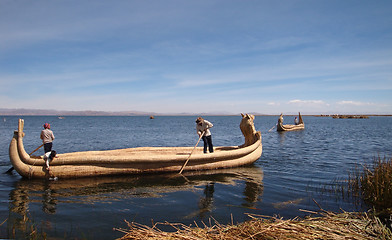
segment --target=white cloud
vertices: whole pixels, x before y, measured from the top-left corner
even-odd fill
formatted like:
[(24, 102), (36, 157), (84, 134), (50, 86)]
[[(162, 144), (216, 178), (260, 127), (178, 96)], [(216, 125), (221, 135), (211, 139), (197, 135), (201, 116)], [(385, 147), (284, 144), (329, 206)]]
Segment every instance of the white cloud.
[(268, 102), (267, 105), (274, 106), (279, 106), (282, 105), (278, 102)]
[(306, 105), (325, 105), (327, 106), (330, 105), (321, 100), (304, 100), (294, 99), (296, 100), (291, 100), (288, 102), (289, 104)]
[(340, 101), (336, 103), (339, 105), (345, 105), (360, 106), (367, 106), (376, 105), (376, 104), (368, 102), (351, 101), (350, 101)]

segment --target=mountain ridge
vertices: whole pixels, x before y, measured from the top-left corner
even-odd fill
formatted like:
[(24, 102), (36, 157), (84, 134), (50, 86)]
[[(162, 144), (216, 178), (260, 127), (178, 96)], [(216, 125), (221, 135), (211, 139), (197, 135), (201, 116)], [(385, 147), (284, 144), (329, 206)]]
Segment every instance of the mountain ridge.
[[(194, 113), (190, 112), (168, 113), (162, 113), (143, 111), (132, 111), (134, 110), (126, 111), (97, 111), (93, 110), (75, 111), (62, 110), (46, 109), (38, 109), (16, 108), (12, 109), (4, 108), (0, 108), (0, 115), (14, 115), (37, 116), (166, 116), (185, 116), (208, 115), (224, 115), (222, 116), (239, 115), (234, 113), (221, 111), (219, 112), (208, 112)], [(258, 113), (249, 113), (251, 114), (258, 115)]]

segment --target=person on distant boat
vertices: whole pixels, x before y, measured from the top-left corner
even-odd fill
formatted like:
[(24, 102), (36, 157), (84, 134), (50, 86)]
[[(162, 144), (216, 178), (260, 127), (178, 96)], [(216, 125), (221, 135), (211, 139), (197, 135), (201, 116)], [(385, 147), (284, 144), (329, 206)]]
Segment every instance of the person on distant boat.
[(55, 158), (57, 153), (56, 152), (55, 150), (52, 150), (47, 152), (43, 155), (45, 156), (43, 157), (46, 163), (46, 170), (49, 171), (50, 169), (49, 163)]
[(42, 139), (44, 146), (44, 152), (46, 153), (51, 151), (52, 147), (52, 143), (55, 138), (53, 133), (51, 129), (50, 131), (50, 125), (49, 123), (45, 123), (43, 126), (44, 128), (41, 132), (40, 138)]
[(294, 122), (295, 125), (298, 125), (299, 123), (299, 121), (297, 117), (295, 117)]
[(198, 117), (196, 120), (196, 127), (197, 133), (201, 138), (201, 135), (204, 143), (204, 153), (207, 153), (207, 146), (210, 153), (213, 153), (213, 149), (212, 138), (211, 133), (209, 129), (213, 127), (213, 125), (212, 123), (208, 121), (203, 119), (202, 117)]

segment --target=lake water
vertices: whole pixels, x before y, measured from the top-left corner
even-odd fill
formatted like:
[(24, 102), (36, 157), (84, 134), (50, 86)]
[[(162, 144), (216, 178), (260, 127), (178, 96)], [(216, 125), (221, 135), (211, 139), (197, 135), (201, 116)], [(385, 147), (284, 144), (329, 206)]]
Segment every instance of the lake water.
[[(278, 133), (275, 129), (269, 131), (277, 122), (278, 116), (255, 116), (255, 128), (262, 132), (263, 154), (253, 165), (240, 168), (201, 172), (184, 172), (184, 176), (173, 174), (109, 177), (51, 181), (22, 179), (14, 170), (13, 175), (3, 174), (11, 167), (8, 154), (9, 143), (17, 126), (18, 116), (2, 116), (0, 125), (0, 238), (23, 237), (32, 225), (40, 232), (46, 233), (49, 238), (76, 239), (113, 239), (124, 235), (112, 228), (127, 228), (126, 220), (151, 226), (151, 222), (165, 222), (192, 224), (213, 224), (214, 219), (222, 224), (243, 222), (249, 219), (247, 214), (276, 215), (286, 218), (308, 215), (299, 209), (318, 211), (313, 199), (326, 210), (337, 211), (341, 208), (347, 211), (358, 210), (358, 207), (341, 198), (323, 190), (337, 179), (345, 179), (356, 164), (372, 162), (375, 157), (392, 157), (392, 117), (371, 117), (367, 119), (334, 119), (327, 117), (303, 117), (306, 129), (302, 131)], [(53, 147), (59, 153), (72, 151), (101, 150), (147, 146), (194, 146), (198, 139), (195, 128), (195, 116), (158, 116), (154, 119), (145, 116), (129, 117), (66, 117), (62, 120), (52, 116), (25, 116), (25, 149), (29, 153), (41, 144), (39, 136), (43, 123), (49, 122), (56, 137)], [(215, 125), (211, 130), (214, 146), (226, 146), (241, 145), (244, 141), (239, 126), (242, 116), (210, 116), (205, 118)], [(294, 117), (284, 116), (285, 124), (292, 124)], [(40, 148), (37, 153), (44, 154)]]

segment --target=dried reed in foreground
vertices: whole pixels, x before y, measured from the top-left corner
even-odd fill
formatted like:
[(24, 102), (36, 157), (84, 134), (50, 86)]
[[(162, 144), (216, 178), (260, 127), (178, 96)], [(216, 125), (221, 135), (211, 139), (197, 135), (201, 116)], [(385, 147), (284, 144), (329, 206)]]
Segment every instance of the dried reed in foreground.
[[(236, 225), (222, 225), (218, 223), (209, 227), (205, 225), (202, 229), (196, 225), (196, 227), (190, 227), (182, 224), (162, 223), (157, 223), (150, 227), (143, 225), (127, 222), (130, 230), (120, 229), (114, 229), (125, 234), (121, 239), (196, 239), (200, 240), (209, 239), (308, 239), (392, 239), (392, 232), (387, 228), (376, 218), (371, 217), (364, 213), (357, 213), (345, 212), (338, 214), (322, 210), (319, 217), (310, 217), (300, 220), (296, 218), (287, 220), (271, 217), (266, 218), (262, 216), (250, 215), (252, 220)], [(175, 232), (166, 232), (162, 231), (157, 227), (160, 225), (170, 226), (174, 228)]]

